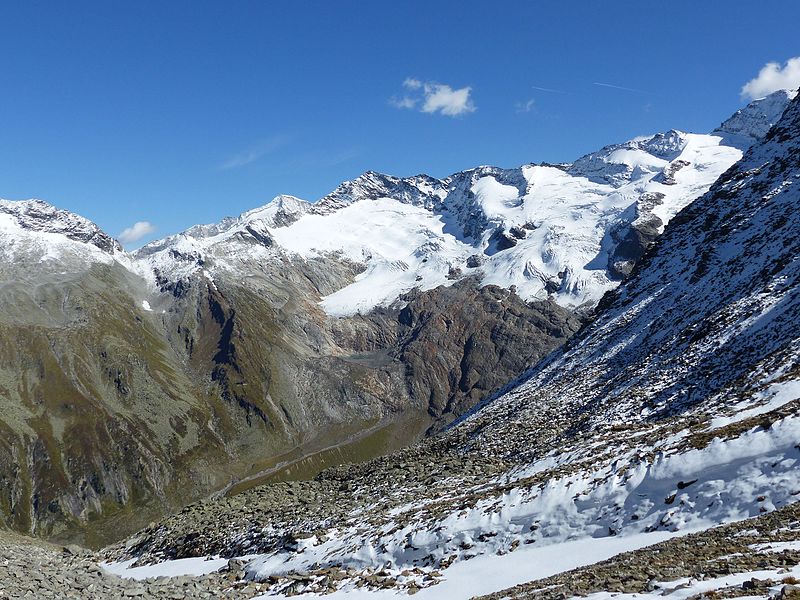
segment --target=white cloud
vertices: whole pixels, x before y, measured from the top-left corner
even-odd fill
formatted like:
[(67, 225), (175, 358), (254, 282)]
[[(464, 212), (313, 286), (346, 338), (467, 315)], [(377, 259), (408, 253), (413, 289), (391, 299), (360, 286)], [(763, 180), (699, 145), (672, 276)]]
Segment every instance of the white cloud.
[(773, 92), (783, 89), (789, 89), (796, 90), (800, 85), (800, 57), (794, 57), (789, 59), (783, 67), (777, 62), (769, 62), (760, 70), (758, 75), (743, 86), (740, 95), (754, 99), (763, 97)]
[(476, 107), (470, 98), (471, 90), (469, 86), (453, 90), (451, 86), (434, 82), (425, 82), (409, 77), (403, 82), (403, 86), (409, 93), (400, 98), (391, 98), (389, 102), (393, 106), (401, 109), (418, 110), (422, 112), (432, 114), (437, 113), (448, 116), (455, 117), (476, 111)]
[(473, 112), (475, 108), (470, 99), (471, 86), (453, 90), (450, 86), (441, 84), (434, 84), (430, 85), (426, 84), (424, 87), (425, 95), (425, 101), (422, 107), (422, 111), (428, 113), (440, 112), (445, 115), (450, 116), (457, 116), (466, 113)]
[(118, 237), (119, 241), (124, 244), (129, 244), (135, 242), (152, 233), (157, 229), (148, 221), (138, 221), (131, 226), (123, 230)]

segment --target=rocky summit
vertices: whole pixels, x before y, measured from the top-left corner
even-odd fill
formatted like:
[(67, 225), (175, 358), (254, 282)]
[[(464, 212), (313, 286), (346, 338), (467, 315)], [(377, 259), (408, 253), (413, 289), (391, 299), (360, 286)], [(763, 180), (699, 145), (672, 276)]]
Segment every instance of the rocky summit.
[(528, 164), (513, 170), (481, 166), (442, 179), (366, 173), (313, 203), (289, 196), (212, 225), (199, 225), (129, 253), (87, 219), (38, 201), (0, 202), (0, 510), (0, 597), (43, 598), (245, 598), (278, 594), (523, 598), (764, 595), (795, 597), (800, 576), (800, 420), (800, 97), (781, 90), (742, 109), (708, 135), (669, 131), (612, 145), (567, 164)]

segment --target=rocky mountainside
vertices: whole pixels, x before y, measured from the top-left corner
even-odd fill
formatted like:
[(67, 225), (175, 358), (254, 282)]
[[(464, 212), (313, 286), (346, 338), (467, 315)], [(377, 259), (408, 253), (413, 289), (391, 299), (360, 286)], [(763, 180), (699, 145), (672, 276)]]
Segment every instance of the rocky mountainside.
[(0, 512), (6, 525), (28, 533), (91, 544), (105, 542), (211, 492), (237, 493), (292, 470), (311, 475), (335, 461), (371, 458), (447, 426), (572, 336), (603, 292), (617, 286), (669, 220), (737, 160), (788, 96), (779, 94), (750, 105), (737, 120), (736, 133), (690, 134), (673, 131), (608, 147), (568, 165), (529, 165), (516, 169), (480, 167), (440, 180), (425, 176), (402, 179), (369, 172), (313, 204), (289, 196), (213, 225), (201, 225), (128, 254), (91, 222), (38, 201), (0, 203), (0, 369)]
[[(193, 505), (106, 552), (107, 557), (136, 559), (132, 573), (147, 573), (151, 562), (219, 554), (244, 557), (243, 573), (283, 593), (348, 591), (357, 588), (404, 590), (425, 597), (464, 597), (508, 589), (495, 597), (569, 597), (563, 593), (668, 591), (680, 585), (703, 591), (696, 578), (710, 578), (707, 589), (768, 589), (798, 571), (797, 499), (800, 495), (798, 440), (800, 429), (800, 99), (794, 99), (777, 125), (701, 197), (675, 216), (620, 287), (603, 298), (594, 321), (509, 388), (440, 435), (369, 463), (328, 469), (310, 481), (263, 486), (229, 498)], [(542, 578), (658, 542), (644, 576), (634, 567), (642, 554), (633, 553), (564, 578)], [(691, 530), (708, 530), (699, 536), (675, 540)], [(720, 529), (714, 527), (748, 518), (754, 521)], [(762, 585), (752, 578), (775, 578)]]

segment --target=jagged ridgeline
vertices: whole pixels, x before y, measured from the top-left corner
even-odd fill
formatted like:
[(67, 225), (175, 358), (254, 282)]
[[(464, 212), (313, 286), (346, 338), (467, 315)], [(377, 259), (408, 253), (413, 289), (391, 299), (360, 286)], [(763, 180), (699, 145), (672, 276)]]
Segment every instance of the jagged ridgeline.
[(604, 293), (618, 285), (672, 217), (709, 188), (780, 115), (790, 95), (781, 91), (740, 111), (710, 135), (672, 131), (604, 148), (567, 165), (526, 165), (515, 170), (481, 166), (440, 180), (425, 175), (403, 179), (368, 172), (314, 204), (284, 195), (267, 205), (213, 225), (197, 226), (128, 254), (92, 222), (39, 201), (0, 202), (0, 510), (5, 525), (24, 532), (94, 544), (109, 541), (208, 493), (235, 494), (276, 477), (309, 477), (330, 464), (371, 458), (437, 431), (508, 383), (575, 333)]

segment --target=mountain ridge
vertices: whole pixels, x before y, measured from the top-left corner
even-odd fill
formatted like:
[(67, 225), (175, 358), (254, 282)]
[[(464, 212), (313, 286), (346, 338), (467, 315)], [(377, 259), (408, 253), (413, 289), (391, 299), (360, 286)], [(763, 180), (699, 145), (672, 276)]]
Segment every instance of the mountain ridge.
[[(312, 480), (261, 487), (243, 495), (191, 507), (150, 527), (108, 552), (111, 558), (135, 560), (134, 567), (184, 557), (215, 555), (241, 557), (243, 575), (283, 594), (392, 588), (433, 598), (455, 588), (463, 596), (478, 589), (498, 592), (497, 597), (564, 597), (563, 592), (531, 585), (503, 592), (485, 587), (488, 573), (504, 573), (503, 581), (524, 583), (526, 560), (544, 560), (544, 552), (616, 543), (629, 550), (679, 537), (695, 528), (708, 532), (661, 548), (679, 548), (686, 554), (667, 562), (696, 579), (752, 571), (756, 564), (734, 565), (723, 544), (710, 551), (720, 570), (709, 572), (707, 547), (720, 531), (732, 531), (741, 538), (773, 539), (767, 532), (786, 532), (785, 548), (797, 548), (796, 504), (800, 490), (797, 438), (800, 433), (800, 210), (800, 98), (794, 99), (777, 125), (705, 194), (679, 213), (621, 286), (604, 298), (596, 318), (563, 349), (556, 350), (507, 391), (440, 435), (371, 462), (328, 469)], [(662, 570), (658, 561), (645, 573), (623, 571), (614, 579), (560, 580), (546, 584), (579, 588), (582, 593), (609, 590), (648, 594), (675, 570)], [(745, 544), (747, 557), (762, 550)], [(725, 529), (718, 525), (752, 519)], [(731, 585), (713, 579), (714, 589)], [(776, 564), (768, 575), (781, 577)]]

